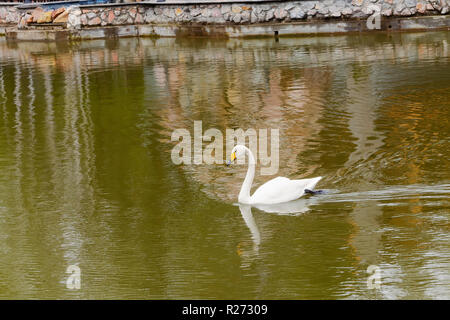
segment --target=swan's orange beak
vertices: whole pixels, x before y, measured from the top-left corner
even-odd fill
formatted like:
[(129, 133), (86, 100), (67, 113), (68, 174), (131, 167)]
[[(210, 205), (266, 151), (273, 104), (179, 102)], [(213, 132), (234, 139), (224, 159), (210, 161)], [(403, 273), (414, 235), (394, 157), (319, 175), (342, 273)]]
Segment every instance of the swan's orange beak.
[(236, 161), (236, 156), (235, 152), (233, 152), (230, 157), (230, 161), (227, 162), (227, 166), (229, 166), (235, 159)]

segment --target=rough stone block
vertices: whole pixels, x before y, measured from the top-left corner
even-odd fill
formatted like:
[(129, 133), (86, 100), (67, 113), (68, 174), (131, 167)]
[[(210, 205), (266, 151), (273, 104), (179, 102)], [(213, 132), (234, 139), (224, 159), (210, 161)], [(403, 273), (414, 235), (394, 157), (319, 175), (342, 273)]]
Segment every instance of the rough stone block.
[(38, 21), (44, 13), (44, 10), (40, 7), (38, 7), (34, 9), (31, 14), (33, 19), (33, 22), (38, 22)]
[(65, 8), (64, 7), (60, 7), (62, 8), (59, 8), (53, 11), (51, 17), (53, 21), (57, 16), (58, 16), (64, 12), (65, 12)]
[(56, 17), (53, 21), (55, 23), (67, 23), (69, 15), (70, 14), (66, 11), (63, 12)]
[(52, 22), (52, 11), (47, 11), (42, 14), (37, 21), (37, 23), (48, 23)]

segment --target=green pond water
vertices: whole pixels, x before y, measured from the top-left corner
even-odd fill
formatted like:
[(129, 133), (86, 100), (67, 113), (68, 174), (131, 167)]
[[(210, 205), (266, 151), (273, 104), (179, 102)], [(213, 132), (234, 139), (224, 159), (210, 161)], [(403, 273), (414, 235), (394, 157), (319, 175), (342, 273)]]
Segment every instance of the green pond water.
[[(123, 39), (118, 41), (90, 41), (79, 43), (16, 43), (0, 38), (0, 299), (167, 299), (196, 298), (217, 299), (450, 299), (450, 32), (355, 35), (350, 36), (238, 40)], [(227, 128), (279, 129), (279, 168), (275, 175), (261, 175), (258, 162), (254, 187), (278, 175), (296, 179), (323, 176), (316, 188), (327, 191), (322, 195), (303, 197), (291, 213), (237, 205), (237, 198), (247, 165), (173, 164), (171, 132), (182, 127), (192, 133), (195, 120), (201, 120), (203, 131), (214, 127), (225, 135)], [(80, 290), (67, 288), (68, 266), (80, 267)], [(373, 279), (366, 269), (373, 265), (379, 269), (380, 289), (367, 284)]]

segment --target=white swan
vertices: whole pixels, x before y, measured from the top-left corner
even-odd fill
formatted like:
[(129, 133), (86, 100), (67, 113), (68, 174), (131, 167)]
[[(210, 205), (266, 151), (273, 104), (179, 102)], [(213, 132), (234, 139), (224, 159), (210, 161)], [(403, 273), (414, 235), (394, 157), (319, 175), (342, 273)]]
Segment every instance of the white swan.
[(246, 204), (273, 204), (282, 203), (298, 199), (305, 194), (305, 189), (312, 190), (321, 178), (319, 177), (309, 179), (293, 180), (283, 177), (277, 177), (269, 181), (262, 185), (250, 196), (250, 192), (255, 173), (255, 168), (256, 164), (255, 159), (251, 151), (246, 147), (242, 145), (236, 145), (232, 150), (229, 164), (239, 158), (243, 158), (247, 153), (249, 161), (249, 164), (246, 176), (242, 185), (238, 198), (239, 203)]

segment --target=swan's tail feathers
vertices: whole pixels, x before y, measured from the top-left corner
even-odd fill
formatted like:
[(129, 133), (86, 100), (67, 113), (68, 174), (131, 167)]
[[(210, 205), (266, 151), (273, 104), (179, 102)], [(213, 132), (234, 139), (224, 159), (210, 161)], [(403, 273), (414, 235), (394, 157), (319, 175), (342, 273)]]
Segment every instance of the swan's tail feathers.
[(310, 179), (310, 183), (309, 181), (305, 189), (313, 190), (315, 186), (322, 178), (323, 177), (318, 177)]
[(321, 177), (315, 177), (317, 178), (313, 178), (309, 179), (309, 180), (304, 188), (304, 193), (313, 195), (320, 194), (323, 192), (319, 190), (316, 190), (315, 192), (314, 188), (317, 183), (323, 178)]

